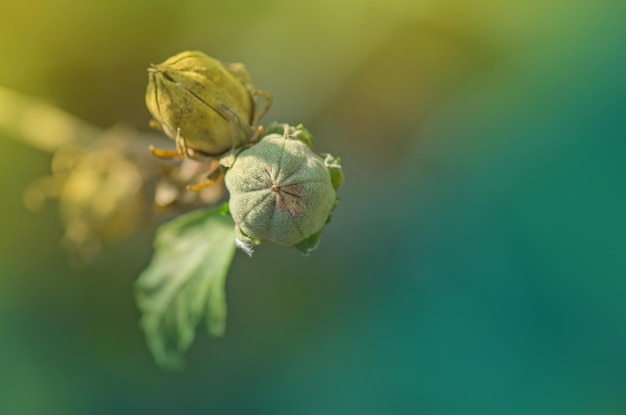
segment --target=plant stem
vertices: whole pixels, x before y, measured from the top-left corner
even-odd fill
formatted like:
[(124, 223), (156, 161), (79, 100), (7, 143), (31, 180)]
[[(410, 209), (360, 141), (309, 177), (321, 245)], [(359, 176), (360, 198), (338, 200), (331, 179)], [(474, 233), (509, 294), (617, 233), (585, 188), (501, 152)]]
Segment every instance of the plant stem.
[(102, 130), (58, 108), (4, 87), (0, 87), (0, 132), (9, 137), (26, 143), (37, 149), (48, 152), (55, 152), (59, 147), (69, 144), (78, 144), (91, 142), (102, 134)]

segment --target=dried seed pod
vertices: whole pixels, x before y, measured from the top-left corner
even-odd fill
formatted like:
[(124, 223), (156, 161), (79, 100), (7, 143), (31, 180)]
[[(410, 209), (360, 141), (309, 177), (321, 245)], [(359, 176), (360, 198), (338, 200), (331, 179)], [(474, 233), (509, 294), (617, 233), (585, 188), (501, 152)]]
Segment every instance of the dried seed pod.
[(58, 194), (59, 202), (59, 212), (65, 227), (64, 244), (74, 255), (74, 259), (79, 264), (89, 263), (98, 252), (102, 242), (121, 239), (140, 229), (148, 223), (152, 207), (148, 170), (154, 167), (152, 160), (145, 160), (133, 155), (129, 143), (133, 143), (122, 131), (110, 130), (91, 146), (76, 154), (73, 161), (65, 173), (58, 173), (55, 177), (60, 180), (63, 176), (63, 182)]
[(293, 246), (321, 231), (334, 207), (336, 196), (329, 171), (323, 159), (315, 153), (302, 141), (277, 134), (270, 134), (252, 147), (238, 154), (231, 168), (226, 172), (225, 183), (230, 195), (229, 210), (242, 236), (258, 241), (269, 240), (284, 246)]
[(258, 118), (255, 99), (257, 94), (245, 68), (242, 64), (225, 65), (201, 52), (195, 51), (189, 51), (180, 53), (149, 69), (149, 81), (146, 93), (146, 104), (156, 123), (169, 137), (176, 140), (179, 151), (189, 156), (187, 149), (210, 156), (219, 155), (233, 147), (237, 147), (247, 142), (253, 134), (253, 128)]

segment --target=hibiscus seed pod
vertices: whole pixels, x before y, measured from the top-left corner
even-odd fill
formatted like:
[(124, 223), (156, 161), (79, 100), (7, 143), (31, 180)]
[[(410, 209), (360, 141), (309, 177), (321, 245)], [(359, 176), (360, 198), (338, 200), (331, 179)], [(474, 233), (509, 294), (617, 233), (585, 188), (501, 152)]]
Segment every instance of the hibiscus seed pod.
[[(335, 205), (336, 193), (331, 180), (331, 176), (323, 158), (317, 155), (302, 141), (277, 134), (271, 134), (264, 137), (260, 142), (238, 154), (231, 168), (226, 171), (225, 183), (230, 195), (229, 206), (230, 212), (240, 233), (252, 241), (261, 241), (268, 240), (284, 246), (294, 246), (321, 231)], [(247, 244), (238, 241), (239, 246)]]
[(199, 51), (189, 51), (180, 53), (149, 69), (149, 81), (146, 93), (146, 104), (157, 125), (171, 138), (176, 140), (179, 128), (187, 148), (210, 156), (222, 154), (231, 148), (240, 146), (246, 143), (252, 135), (255, 116), (254, 89), (243, 64), (236, 65), (237, 71), (232, 71), (219, 61)]

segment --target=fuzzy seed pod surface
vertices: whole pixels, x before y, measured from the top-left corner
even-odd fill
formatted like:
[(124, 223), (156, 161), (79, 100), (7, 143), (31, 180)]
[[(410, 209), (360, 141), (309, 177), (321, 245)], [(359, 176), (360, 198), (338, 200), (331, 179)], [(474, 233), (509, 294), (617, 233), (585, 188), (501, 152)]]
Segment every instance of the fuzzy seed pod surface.
[(293, 246), (321, 230), (324, 226), (335, 204), (336, 194), (331, 181), (330, 174), (322, 158), (316, 154), (302, 141), (277, 134), (269, 134), (254, 146), (239, 153), (232, 167), (226, 172), (225, 183), (230, 195), (229, 208), (236, 225), (247, 237), (261, 241), (268, 240), (284, 246)]

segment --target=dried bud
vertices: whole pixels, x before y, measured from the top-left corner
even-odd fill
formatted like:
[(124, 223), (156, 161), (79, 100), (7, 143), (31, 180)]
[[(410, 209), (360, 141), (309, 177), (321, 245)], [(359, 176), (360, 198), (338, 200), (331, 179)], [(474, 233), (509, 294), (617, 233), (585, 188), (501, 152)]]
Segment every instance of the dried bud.
[(146, 186), (145, 163), (131, 155), (128, 148), (125, 144), (131, 142), (115, 135), (117, 131), (111, 131), (83, 153), (77, 156), (67, 174), (59, 194), (59, 210), (66, 229), (64, 240), (65, 246), (73, 252), (80, 263), (88, 263), (98, 251), (101, 242), (122, 239), (145, 225), (151, 211), (150, 189)]
[(262, 139), (258, 144), (238, 154), (231, 168), (226, 172), (225, 183), (230, 194), (229, 209), (242, 237), (257, 241), (269, 240), (284, 246), (294, 246), (320, 232), (324, 226), (335, 204), (336, 196), (329, 171), (323, 159), (315, 153), (302, 141), (277, 134), (270, 134)]
[(256, 121), (255, 97), (256, 93), (244, 66), (240, 64), (225, 66), (219, 61), (197, 51), (187, 51), (176, 55), (157, 65), (153, 65), (149, 70), (149, 81), (146, 94), (146, 105), (159, 127), (171, 138), (177, 139), (179, 128), (187, 148), (208, 155), (219, 155), (233, 147), (239, 146), (247, 142), (253, 133), (253, 125)]

